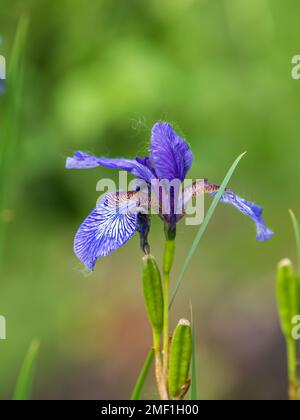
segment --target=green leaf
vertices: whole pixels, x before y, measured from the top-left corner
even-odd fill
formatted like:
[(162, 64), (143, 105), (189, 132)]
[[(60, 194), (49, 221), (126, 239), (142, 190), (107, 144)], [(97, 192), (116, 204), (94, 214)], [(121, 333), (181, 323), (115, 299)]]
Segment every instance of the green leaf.
[[(200, 227), (185, 261), (175, 288), (172, 298), (170, 302), (170, 308), (171, 308), (176, 296), (182, 280), (192, 258), (202, 237), (205, 232), (209, 222), (213, 215), (218, 203), (228, 184), (240, 161), (244, 156), (247, 153), (245, 152), (238, 157), (234, 162), (227, 173), (222, 183), (218, 192), (215, 196), (201, 226)], [(138, 379), (135, 389), (138, 388), (138, 398), (143, 387), (145, 381), (149, 372), (154, 356), (153, 350), (148, 355), (147, 359), (143, 367), (143, 369)], [(151, 360), (149, 364), (149, 360)]]
[(289, 210), (290, 215), (291, 217), (295, 235), (297, 249), (298, 263), (298, 268), (300, 272), (300, 226), (297, 219), (296, 219), (295, 215), (292, 210)]
[[(19, 21), (15, 37), (11, 56), (9, 61), (10, 63), (7, 74), (6, 91), (1, 100), (3, 100), (4, 115), (3, 122), (4, 127), (1, 127), (0, 156), (0, 215), (9, 205), (9, 196), (12, 189), (11, 181), (13, 173), (15, 169), (16, 156), (20, 156), (19, 145), (20, 120), (23, 85), (23, 79), (24, 59), (25, 45), (27, 36), (28, 22), (27, 18), (21, 17)], [(0, 261), (3, 253), (5, 230), (5, 224), (0, 218)]]
[(134, 389), (131, 396), (131, 400), (139, 400), (145, 382), (147, 377), (154, 358), (154, 350), (152, 349), (148, 354), (147, 358), (144, 364), (137, 381)]
[(244, 156), (247, 153), (245, 152), (236, 159), (227, 173), (220, 187), (211, 204), (202, 224), (201, 224), (189, 251), (184, 263), (181, 271), (174, 291), (172, 297), (170, 301), (170, 309), (173, 304), (182, 281), (191, 261), (194, 254), (197, 249), (201, 239), (203, 236), (211, 219), (222, 196), (226, 188), (240, 161)]
[(192, 304), (190, 305), (191, 317), (192, 338), (192, 350), (191, 371), (191, 381), (190, 396), (190, 400), (198, 400), (197, 381), (197, 375), (196, 354), (196, 344), (195, 331), (193, 315), (193, 311)]
[(14, 400), (29, 400), (31, 395), (33, 381), (34, 373), (38, 352), (40, 345), (39, 341), (33, 340), (24, 359), (19, 375), (14, 395)]

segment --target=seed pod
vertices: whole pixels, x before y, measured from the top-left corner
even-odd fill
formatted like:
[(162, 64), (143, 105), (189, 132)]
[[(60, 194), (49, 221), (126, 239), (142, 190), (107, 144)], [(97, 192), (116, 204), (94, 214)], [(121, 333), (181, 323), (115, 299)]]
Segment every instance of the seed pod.
[(292, 320), (294, 316), (299, 314), (299, 298), (300, 290), (299, 281), (294, 272), (293, 265), (289, 259), (284, 259), (279, 263), (277, 271), (277, 300), (279, 316), (282, 330), (286, 338), (291, 338), (291, 332), (293, 327)]
[(143, 285), (145, 302), (148, 316), (149, 320), (154, 332), (157, 334), (161, 334), (163, 326), (163, 297), (161, 277), (159, 269), (153, 256), (151, 255), (145, 255), (143, 258)]
[(182, 397), (182, 393), (187, 391), (189, 384), (188, 378), (189, 374), (192, 351), (192, 339), (191, 326), (188, 320), (183, 319), (179, 321), (174, 333), (171, 344), (169, 364), (168, 385), (171, 398), (176, 399)]

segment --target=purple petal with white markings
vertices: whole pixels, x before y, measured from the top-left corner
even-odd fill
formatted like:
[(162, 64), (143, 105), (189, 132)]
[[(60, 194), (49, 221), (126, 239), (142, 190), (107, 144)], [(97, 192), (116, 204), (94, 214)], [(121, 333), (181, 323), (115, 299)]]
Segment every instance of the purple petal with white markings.
[(106, 256), (125, 244), (133, 235), (137, 229), (137, 212), (128, 207), (127, 193), (119, 192), (117, 193), (110, 193), (106, 195), (81, 225), (75, 237), (74, 244), (74, 250), (79, 260), (83, 262), (88, 269), (93, 270), (97, 259)]

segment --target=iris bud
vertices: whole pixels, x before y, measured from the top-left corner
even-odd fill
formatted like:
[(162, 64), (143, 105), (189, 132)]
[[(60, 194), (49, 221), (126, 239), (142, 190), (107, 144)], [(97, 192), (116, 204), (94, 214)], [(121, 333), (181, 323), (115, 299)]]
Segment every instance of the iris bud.
[(188, 379), (190, 367), (192, 351), (192, 339), (191, 326), (188, 320), (183, 319), (179, 321), (174, 333), (171, 344), (169, 364), (168, 384), (170, 397), (174, 399), (181, 399), (187, 391), (189, 386), (189, 381)]
[(279, 316), (282, 330), (286, 338), (291, 338), (291, 334), (293, 326), (292, 320), (295, 316), (300, 314), (300, 287), (299, 280), (295, 275), (293, 266), (290, 260), (284, 259), (279, 263), (277, 271), (277, 299)]
[(154, 257), (150, 254), (143, 257), (143, 285), (146, 308), (149, 320), (153, 330), (157, 335), (161, 334), (163, 326), (163, 297), (161, 277), (160, 272)]

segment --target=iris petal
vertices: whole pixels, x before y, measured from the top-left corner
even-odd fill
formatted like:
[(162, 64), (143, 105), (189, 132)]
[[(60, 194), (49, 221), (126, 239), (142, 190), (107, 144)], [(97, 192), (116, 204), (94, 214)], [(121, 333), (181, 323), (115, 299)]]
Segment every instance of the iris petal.
[(117, 192), (119, 193), (110, 193), (106, 195), (81, 225), (75, 237), (74, 244), (74, 250), (79, 260), (83, 262), (88, 269), (93, 270), (97, 259), (104, 257), (125, 244), (133, 235), (137, 229), (137, 212), (132, 209), (128, 208), (127, 193)]
[(163, 179), (172, 180), (177, 179), (184, 180), (193, 162), (193, 154), (186, 142), (181, 138), (177, 134), (169, 123), (164, 122), (155, 124), (152, 130), (152, 136), (150, 150), (150, 155), (159, 179)]
[[(227, 190), (222, 196), (220, 201), (224, 203), (230, 204), (234, 205), (237, 209), (250, 218), (255, 222), (256, 226), (256, 234), (257, 232), (256, 239), (259, 241), (264, 241), (268, 240), (273, 236), (273, 232), (269, 229), (267, 227), (262, 217), (263, 209), (259, 206), (242, 198), (239, 197), (231, 191)], [(212, 193), (213, 196), (217, 193)]]
[(154, 176), (151, 170), (144, 164), (136, 160), (117, 158), (99, 158), (89, 154), (80, 151), (76, 151), (73, 157), (68, 157), (66, 161), (66, 169), (84, 169), (93, 168), (101, 166), (113, 169), (123, 170), (127, 171), (131, 173), (135, 176), (146, 181), (147, 182), (151, 182), (151, 180)]
[[(264, 241), (269, 240), (273, 236), (273, 232), (267, 228), (264, 221), (262, 217), (263, 209), (259, 206), (251, 202), (239, 197), (234, 193), (230, 190), (226, 190), (222, 196), (220, 200), (221, 202), (234, 205), (238, 210), (250, 218), (255, 222), (257, 234), (256, 239), (259, 241)], [(182, 197), (184, 209), (187, 205), (187, 204), (192, 197), (200, 194), (207, 193), (214, 197), (217, 193), (220, 187), (217, 185), (208, 183), (207, 180), (200, 180), (196, 182), (185, 188), (183, 198)]]

